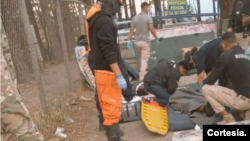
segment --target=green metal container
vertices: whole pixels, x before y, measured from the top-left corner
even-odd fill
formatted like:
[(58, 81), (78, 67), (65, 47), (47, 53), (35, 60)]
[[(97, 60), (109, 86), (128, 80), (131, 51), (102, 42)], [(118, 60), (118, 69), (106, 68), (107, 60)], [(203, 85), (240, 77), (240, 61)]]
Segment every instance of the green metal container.
[[(202, 33), (187, 35), (174, 37), (166, 38), (162, 39), (159, 46), (157, 47), (156, 48), (155, 40), (152, 40), (151, 43), (151, 55), (148, 64), (148, 68), (149, 70), (156, 66), (158, 64), (158, 60), (164, 58), (176, 61), (177, 62), (182, 60), (182, 48), (196, 46), (200, 46), (202, 45), (204, 41), (208, 41), (214, 39), (214, 32), (208, 32), (206, 33)], [(138, 71), (140, 67), (140, 56), (137, 50), (135, 44), (134, 46), (135, 48), (134, 49), (136, 57), (137, 67)]]

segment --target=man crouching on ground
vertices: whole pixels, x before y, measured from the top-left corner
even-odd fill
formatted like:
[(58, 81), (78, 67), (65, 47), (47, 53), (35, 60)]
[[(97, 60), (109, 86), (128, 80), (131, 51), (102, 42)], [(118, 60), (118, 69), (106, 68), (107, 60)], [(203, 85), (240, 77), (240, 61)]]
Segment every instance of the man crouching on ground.
[[(106, 128), (106, 135), (109, 141), (121, 141), (120, 137), (119, 122), (120, 117), (122, 108), (122, 90), (126, 90), (129, 82), (125, 67), (123, 65), (122, 59), (119, 47), (117, 43), (117, 30), (112, 18), (119, 10), (119, 1), (113, 0), (102, 0), (102, 6), (101, 11), (97, 13), (92, 17), (88, 19), (89, 25), (89, 34), (90, 40), (91, 52), (94, 57), (93, 62), (93, 68), (95, 71), (96, 86), (97, 88), (98, 96), (104, 119), (104, 123), (103, 124)], [(126, 101), (131, 101), (134, 95), (131, 93), (127, 93), (123, 95)]]
[[(210, 75), (202, 82), (201, 86), (203, 86), (202, 90), (206, 98), (209, 102), (216, 113), (220, 113), (223, 115), (223, 119), (220, 123), (219, 121), (218, 124), (226, 124), (236, 122), (233, 116), (225, 110), (225, 106), (232, 108), (232, 110), (238, 111), (242, 117), (246, 120), (250, 120), (250, 61), (244, 58), (244, 52), (242, 48), (238, 44), (234, 33), (225, 33), (222, 37), (222, 47), (225, 52), (220, 55), (215, 64), (212, 70)], [(231, 82), (233, 90), (229, 89), (225, 87), (217, 86), (213, 85), (221, 75), (223, 75), (225, 72)]]

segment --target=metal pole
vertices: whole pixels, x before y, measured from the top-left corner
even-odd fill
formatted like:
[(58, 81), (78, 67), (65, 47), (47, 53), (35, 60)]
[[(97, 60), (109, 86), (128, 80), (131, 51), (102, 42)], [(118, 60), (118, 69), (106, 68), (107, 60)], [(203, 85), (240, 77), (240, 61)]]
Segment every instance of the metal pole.
[(162, 15), (161, 2), (161, 0), (156, 1), (158, 2), (158, 8), (159, 16), (160, 20), (159, 18), (159, 24), (161, 30), (162, 28), (162, 17), (161, 19)]
[(31, 28), (27, 11), (25, 0), (18, 0), (19, 7), (21, 12), (22, 21), (24, 26), (25, 34), (27, 39), (28, 47), (30, 52), (32, 64), (32, 68), (36, 78), (36, 81), (39, 92), (39, 97), (41, 102), (42, 108), (42, 110), (46, 113), (48, 112), (48, 108), (46, 104), (46, 101), (43, 86), (41, 79), (40, 71), (39, 68), (38, 61), (35, 49), (35, 46), (32, 34), (32, 32)]
[(87, 34), (85, 32), (85, 25), (84, 22), (85, 24), (84, 19), (85, 19), (83, 13), (82, 5), (80, 3), (79, 6), (79, 17), (80, 27), (81, 35)]
[(75, 92), (74, 91), (73, 83), (70, 71), (69, 62), (67, 51), (66, 42), (66, 40), (63, 26), (63, 22), (61, 12), (60, 4), (59, 0), (56, 0), (56, 13), (58, 21), (59, 31), (61, 43), (63, 51), (63, 55), (66, 67), (67, 72), (67, 76), (70, 89), (71, 92)]
[[(220, 37), (220, 14), (219, 16), (218, 14), (217, 21), (217, 38)], [(218, 7), (217, 8), (217, 13), (219, 14), (220, 12), (220, 0), (218, 0), (217, 3)]]

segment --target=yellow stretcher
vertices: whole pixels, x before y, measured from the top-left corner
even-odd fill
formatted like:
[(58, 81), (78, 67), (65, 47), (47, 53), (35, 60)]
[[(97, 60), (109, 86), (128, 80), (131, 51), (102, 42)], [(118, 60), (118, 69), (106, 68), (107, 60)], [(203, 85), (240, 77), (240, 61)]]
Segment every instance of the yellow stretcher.
[(142, 119), (148, 130), (155, 133), (162, 135), (165, 135), (168, 131), (169, 127), (168, 122), (167, 109), (166, 107), (162, 107), (156, 102), (152, 100), (153, 101), (149, 102), (145, 101), (145, 99), (142, 99), (142, 106), (141, 113)]

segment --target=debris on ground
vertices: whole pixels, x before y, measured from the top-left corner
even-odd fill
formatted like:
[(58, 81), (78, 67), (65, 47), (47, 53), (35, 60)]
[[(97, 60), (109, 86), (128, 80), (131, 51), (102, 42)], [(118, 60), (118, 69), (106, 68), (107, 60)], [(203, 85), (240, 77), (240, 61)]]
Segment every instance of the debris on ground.
[(55, 132), (55, 135), (61, 138), (66, 139), (67, 137), (66, 133), (65, 135), (64, 133), (65, 129), (60, 127), (58, 127)]
[(74, 124), (75, 122), (72, 118), (68, 117), (64, 118), (66, 119), (66, 123), (69, 124)]
[(79, 100), (82, 101), (91, 101), (91, 98), (87, 98), (83, 96), (79, 96)]

